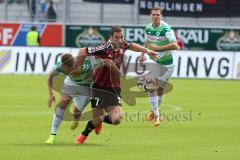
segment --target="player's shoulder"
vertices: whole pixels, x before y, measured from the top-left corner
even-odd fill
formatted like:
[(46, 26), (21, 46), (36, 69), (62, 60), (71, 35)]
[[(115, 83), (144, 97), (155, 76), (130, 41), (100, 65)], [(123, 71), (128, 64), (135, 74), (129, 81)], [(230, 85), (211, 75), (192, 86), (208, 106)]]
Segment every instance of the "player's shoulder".
[(167, 22), (163, 21), (161, 21), (160, 26), (162, 29), (171, 29), (171, 27)]
[(151, 23), (150, 23), (146, 25), (145, 30), (146, 31), (152, 31), (156, 29), (153, 28), (153, 24)]
[(146, 25), (145, 28), (149, 28), (147, 29), (152, 28), (152, 23), (150, 23)]
[(170, 26), (168, 23), (162, 20), (161, 21), (161, 25), (166, 26)]
[(152, 26), (152, 23), (148, 23), (150, 24), (147, 24), (145, 28), (145, 32), (148, 34), (151, 34), (154, 30)]
[(172, 28), (169, 24), (164, 21), (161, 21), (159, 29), (162, 31), (160, 32), (167, 33), (165, 32), (169, 32), (173, 29)]
[(63, 65), (61, 61), (59, 61), (53, 66), (52, 71), (54, 73), (64, 73), (62, 69), (62, 65)]
[(59, 61), (54, 65), (53, 69), (59, 70), (60, 68), (61, 70), (62, 64), (62, 63), (63, 62)]

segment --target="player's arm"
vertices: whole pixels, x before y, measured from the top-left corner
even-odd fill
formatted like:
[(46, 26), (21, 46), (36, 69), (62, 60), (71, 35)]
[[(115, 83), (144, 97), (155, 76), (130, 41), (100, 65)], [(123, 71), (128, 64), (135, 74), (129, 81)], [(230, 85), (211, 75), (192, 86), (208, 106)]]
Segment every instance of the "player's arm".
[(161, 46), (158, 46), (153, 44), (149, 44), (149, 47), (153, 50), (157, 52), (162, 52), (170, 50), (174, 50), (178, 49), (178, 45), (176, 41), (174, 42), (173, 42), (169, 44)]
[(102, 59), (103, 63), (103, 65), (110, 69), (112, 75), (116, 75), (114, 76), (119, 77), (121, 76), (121, 74), (119, 70), (113, 61), (108, 59)]
[(49, 96), (48, 101), (48, 107), (51, 107), (52, 103), (55, 102), (55, 97), (53, 93), (53, 87), (52, 89), (53, 83), (54, 74), (51, 70), (48, 75), (48, 92)]
[(78, 73), (80, 69), (81, 71), (81, 68), (84, 63), (85, 58), (89, 55), (94, 55), (92, 56), (104, 54), (104, 49), (108, 47), (109, 45), (110, 47), (110, 44), (106, 45), (107, 44), (100, 44), (95, 47), (80, 48), (79, 51), (76, 61), (75, 67), (78, 71)]
[(175, 50), (179, 48), (177, 42), (174, 32), (171, 28), (167, 27), (165, 29), (164, 27), (165, 36), (168, 41), (169, 41), (169, 44), (164, 45), (160, 46), (155, 45), (153, 44), (149, 44), (149, 47), (153, 50), (157, 52), (162, 52), (171, 50)]
[(63, 70), (62, 69), (62, 63), (60, 62), (56, 64), (55, 65), (51, 71), (49, 72), (48, 77), (48, 95), (49, 93), (48, 102), (48, 107), (51, 107), (52, 103), (55, 102), (55, 97), (53, 91), (53, 81), (55, 76), (57, 76), (62, 73), (64, 74)]
[[(143, 62), (147, 59), (144, 57), (145, 53), (143, 52), (142, 51), (139, 61), (142, 66)], [(144, 42), (144, 47), (147, 47), (147, 41)]]
[(159, 59), (160, 58), (155, 51), (149, 49), (145, 47), (139, 45), (135, 43), (131, 43), (129, 46), (129, 49), (133, 51), (146, 53), (147, 54), (152, 57), (156, 59)]
[(78, 70), (79, 71), (82, 67), (84, 63), (85, 59), (87, 56), (87, 49), (85, 48), (80, 48), (79, 50), (78, 57), (77, 55), (75, 66), (76, 70)]

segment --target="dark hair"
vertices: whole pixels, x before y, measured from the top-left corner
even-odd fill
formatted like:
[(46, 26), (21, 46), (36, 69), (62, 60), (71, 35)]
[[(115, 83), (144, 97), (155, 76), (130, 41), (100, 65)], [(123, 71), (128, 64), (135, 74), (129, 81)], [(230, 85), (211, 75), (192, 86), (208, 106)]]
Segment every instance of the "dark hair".
[(32, 26), (31, 29), (32, 31), (36, 31), (36, 26)]
[(161, 14), (162, 12), (160, 7), (153, 7), (151, 10), (151, 14), (153, 10), (159, 10)]
[(63, 55), (62, 54), (61, 61), (64, 66), (69, 66), (70, 67), (74, 66), (74, 59), (72, 55), (67, 53)]
[(51, 0), (49, 2), (51, 6), (53, 5), (53, 1)]
[(110, 35), (113, 36), (114, 33), (117, 32), (122, 32), (122, 28), (119, 26), (113, 26), (110, 31)]

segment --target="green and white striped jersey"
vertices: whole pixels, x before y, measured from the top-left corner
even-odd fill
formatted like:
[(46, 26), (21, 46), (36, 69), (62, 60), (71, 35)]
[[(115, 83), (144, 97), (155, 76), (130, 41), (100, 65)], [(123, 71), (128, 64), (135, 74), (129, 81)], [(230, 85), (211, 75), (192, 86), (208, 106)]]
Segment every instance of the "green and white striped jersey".
[[(148, 24), (145, 29), (145, 31), (147, 39), (147, 46), (149, 49), (148, 44), (154, 44), (158, 46), (161, 46), (169, 44), (176, 41), (176, 38), (174, 32), (171, 27), (170, 25), (163, 21), (161, 21), (159, 26), (157, 28), (153, 28), (152, 23)], [(173, 64), (173, 62), (172, 51), (167, 51), (163, 52), (158, 52), (158, 54), (160, 57), (160, 59), (156, 61), (158, 64), (165, 65), (169, 65)]]
[(86, 58), (84, 62), (83, 67), (81, 71), (79, 76), (78, 77), (74, 77), (68, 73), (63, 70), (63, 65), (61, 61), (55, 64), (55, 65), (52, 70), (53, 75), (56, 76), (60, 74), (63, 74), (70, 77), (70, 80), (80, 85), (89, 86), (91, 84), (94, 72), (93, 70), (96, 68), (101, 68), (99, 67), (103, 66), (103, 63), (101, 59), (94, 59), (93, 63), (91, 63), (90, 59)]

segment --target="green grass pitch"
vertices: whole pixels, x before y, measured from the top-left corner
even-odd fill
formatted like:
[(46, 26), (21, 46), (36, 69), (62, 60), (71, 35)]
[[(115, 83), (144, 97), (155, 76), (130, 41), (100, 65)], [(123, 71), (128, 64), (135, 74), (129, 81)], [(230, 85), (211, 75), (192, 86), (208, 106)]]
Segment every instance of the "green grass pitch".
[(91, 134), (85, 145), (75, 145), (74, 141), (76, 137), (85, 126), (86, 122), (81, 123), (79, 128), (73, 132), (69, 129), (71, 122), (63, 122), (59, 130), (56, 145), (45, 145), (44, 142), (48, 138), (52, 120), (53, 108), (49, 109), (46, 104), (48, 96), (47, 87), (47, 76), (0, 75), (0, 160), (42, 160), (65, 159), (70, 160), (83, 159), (88, 160), (92, 159), (97, 160), (105, 159), (124, 160), (136, 159), (143, 160), (159, 159), (168, 160), (240, 160), (240, 81), (211, 80), (173, 79), (169, 82), (175, 87), (173, 91), (165, 95), (162, 111), (165, 115), (164, 120), (159, 127), (155, 128), (148, 122), (144, 120), (145, 114), (149, 112), (150, 108), (147, 98), (137, 99), (137, 106), (130, 106), (123, 104), (125, 115), (123, 122), (118, 126), (112, 126), (105, 124), (103, 129), (100, 135)]

